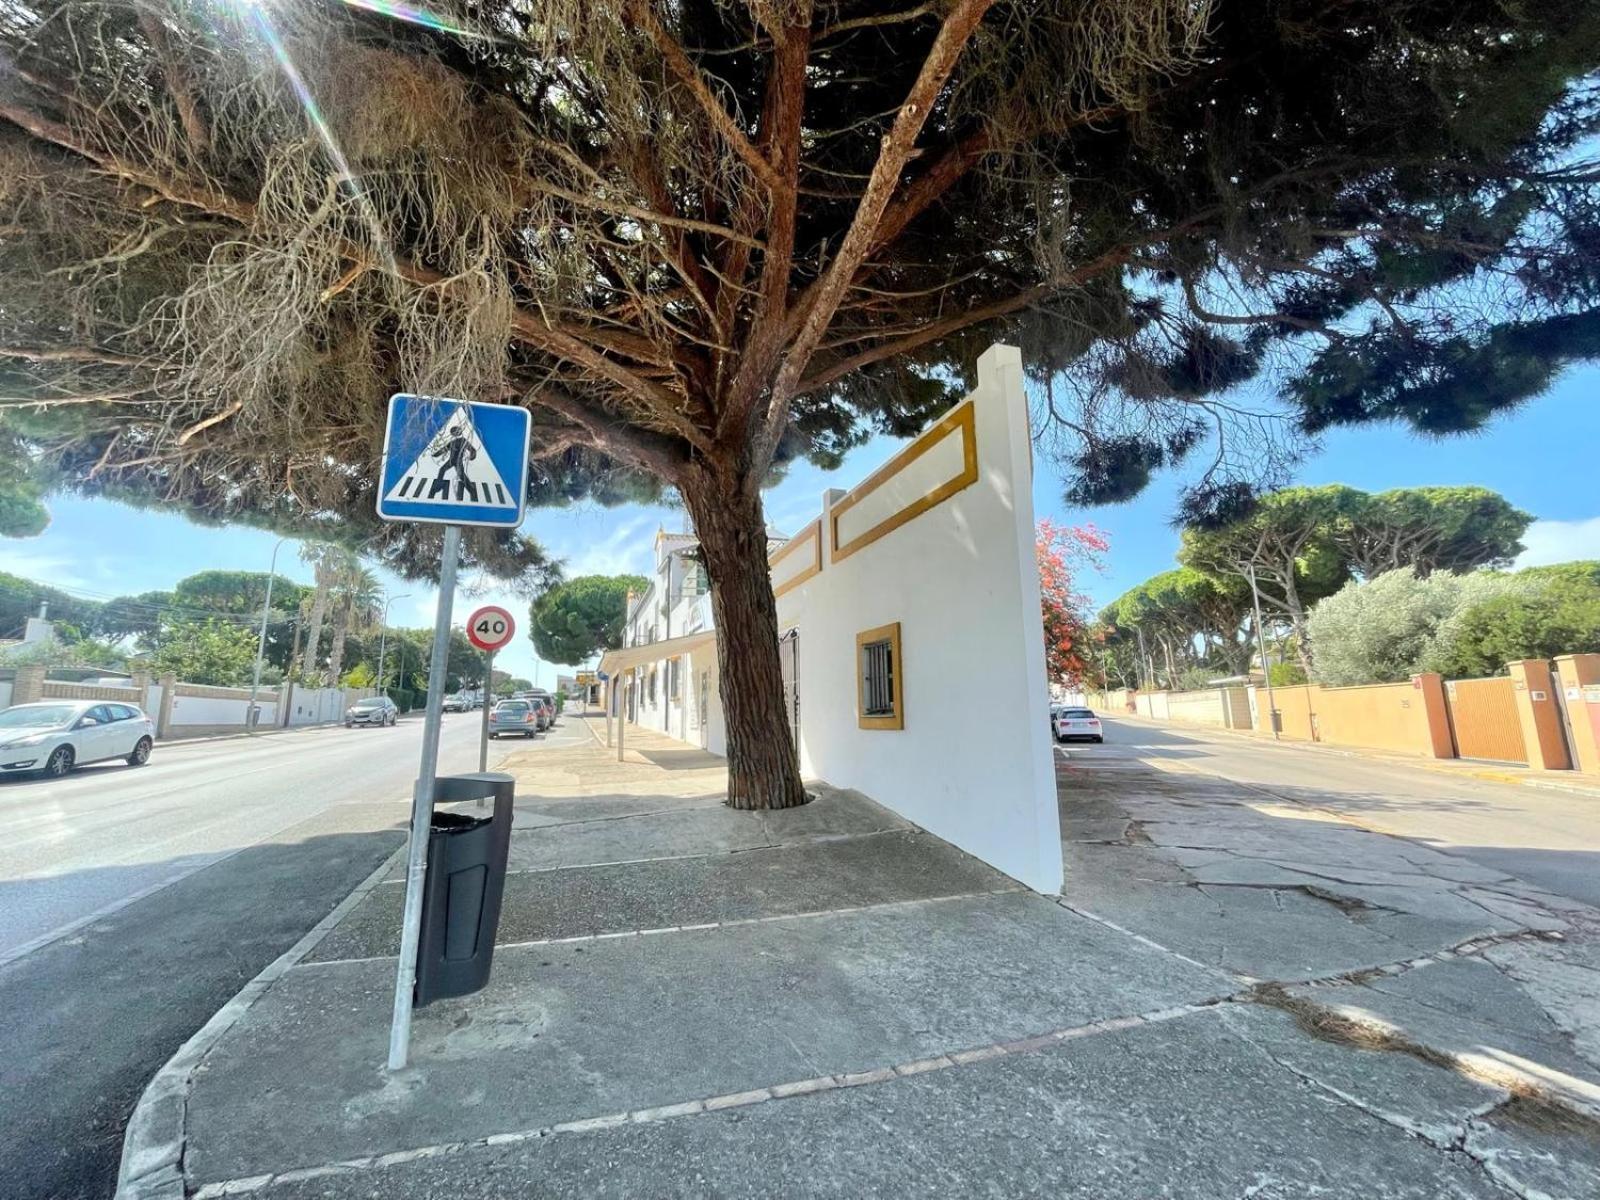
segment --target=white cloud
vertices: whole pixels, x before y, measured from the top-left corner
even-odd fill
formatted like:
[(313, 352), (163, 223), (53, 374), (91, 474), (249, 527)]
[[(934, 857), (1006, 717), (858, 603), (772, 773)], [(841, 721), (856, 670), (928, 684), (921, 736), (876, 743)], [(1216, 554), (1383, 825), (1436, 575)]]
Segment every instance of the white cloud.
[(653, 553), (655, 527), (667, 525), (658, 509), (645, 509), (637, 515), (620, 518), (608, 514), (616, 523), (598, 540), (584, 539), (574, 548), (564, 552), (563, 572), (569, 578), (591, 574), (610, 575), (648, 571)]
[(81, 571), (89, 563), (74, 555), (62, 553), (64, 539), (58, 539), (52, 550), (19, 546), (14, 542), (7, 544), (4, 555), (0, 559), (0, 568), (29, 579), (67, 589), (88, 587), (90, 582)]
[(1584, 559), (1600, 559), (1600, 515), (1592, 518), (1571, 521), (1541, 520), (1533, 522), (1523, 536), (1524, 550), (1514, 563), (1518, 568), (1552, 564)]

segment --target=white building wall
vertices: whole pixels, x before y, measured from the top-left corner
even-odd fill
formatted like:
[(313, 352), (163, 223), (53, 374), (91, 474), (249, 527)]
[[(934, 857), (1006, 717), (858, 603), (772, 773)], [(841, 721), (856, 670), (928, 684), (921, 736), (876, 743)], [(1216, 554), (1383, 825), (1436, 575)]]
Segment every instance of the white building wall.
[[(960, 480), (964, 467), (961, 430), (937, 437), (938, 425), (845, 498), (832, 493), (822, 521), (824, 569), (792, 587), (778, 601), (780, 627), (798, 626), (802, 770), (837, 786), (854, 788), (1042, 893), (1059, 892), (1063, 877), (1031, 496), (1031, 452), (1019, 351), (998, 345), (980, 357), (978, 386), (971, 396), (977, 479), (886, 532), (881, 530), (919, 502)], [(899, 622), (904, 705), (904, 729), (861, 729), (857, 711), (857, 633)], [(872, 491), (844, 509), (835, 546), (832, 513), (870, 487)], [(915, 454), (923, 438), (935, 443)]]
[[(979, 386), (963, 402), (850, 493), (829, 493), (821, 519), (798, 532), (772, 569), (780, 629), (797, 628), (801, 767), (807, 776), (857, 790), (1040, 892), (1059, 892), (1063, 875), (1031, 492), (1031, 448), (1019, 350), (996, 345), (979, 358)], [(688, 655), (680, 704), (666, 701), (666, 661), (658, 661), (656, 696), (650, 700), (647, 665), (638, 672), (636, 723), (725, 755), (726, 741), (714, 648)], [(857, 634), (896, 622), (900, 628), (903, 729), (863, 729), (858, 719)], [(628, 643), (638, 645), (668, 635), (661, 598), (664, 571), (633, 613)], [(707, 675), (705, 729), (687, 707), (697, 704), (701, 671)], [(677, 637), (699, 628), (675, 608), (669, 633)]]

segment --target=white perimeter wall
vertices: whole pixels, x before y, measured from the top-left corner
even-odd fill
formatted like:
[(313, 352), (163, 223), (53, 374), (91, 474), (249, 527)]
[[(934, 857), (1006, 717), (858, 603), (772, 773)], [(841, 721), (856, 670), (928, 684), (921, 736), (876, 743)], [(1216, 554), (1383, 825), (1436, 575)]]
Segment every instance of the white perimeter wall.
[[(287, 721), (281, 723), (290, 727), (341, 721), (345, 710), (358, 699), (376, 695), (376, 688), (328, 688), (312, 689), (293, 687), (288, 703)], [(267, 724), (267, 718), (264, 714), (260, 723)]]
[[(230, 698), (186, 695), (180, 683), (173, 698), (169, 725), (175, 731), (187, 726), (236, 726), (243, 730), (247, 721), (248, 697)], [(276, 690), (262, 689), (258, 695), (258, 704), (261, 710), (258, 727), (270, 728), (274, 725), (276, 714)]]
[[(836, 561), (829, 512), (821, 520), (824, 569), (778, 598), (779, 627), (798, 626), (802, 770), (837, 786), (854, 788), (1042, 893), (1059, 892), (1063, 877), (1031, 495), (1031, 453), (1019, 350), (995, 345), (979, 359), (979, 385), (971, 396), (978, 467), (976, 482)], [(946, 435), (841, 514), (839, 541), (847, 545), (963, 471), (962, 435)], [(856, 635), (895, 622), (900, 624), (905, 721), (901, 730), (862, 730), (858, 724)], [(885, 472), (911, 455), (916, 443), (886, 465)]]

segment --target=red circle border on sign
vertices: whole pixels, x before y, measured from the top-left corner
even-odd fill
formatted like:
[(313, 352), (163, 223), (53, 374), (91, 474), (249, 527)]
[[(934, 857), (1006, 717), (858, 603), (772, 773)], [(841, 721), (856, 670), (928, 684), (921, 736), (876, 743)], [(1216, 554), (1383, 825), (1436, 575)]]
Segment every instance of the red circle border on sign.
[[(513, 639), (516, 630), (515, 621), (511, 613), (502, 607), (490, 605), (482, 607), (474, 611), (468, 619), (466, 633), (469, 641), (480, 650), (491, 652), (501, 649)], [(503, 616), (507, 626), (507, 632), (505, 638), (499, 642), (489, 643), (479, 638), (475, 627), (480, 619), (492, 615)]]

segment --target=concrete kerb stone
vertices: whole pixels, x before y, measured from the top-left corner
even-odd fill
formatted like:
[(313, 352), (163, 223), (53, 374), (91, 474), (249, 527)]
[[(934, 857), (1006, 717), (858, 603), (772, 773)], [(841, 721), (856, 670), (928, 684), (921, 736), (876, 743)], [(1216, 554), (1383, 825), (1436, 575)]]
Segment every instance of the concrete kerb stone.
[[(389, 856), (346, 897), (298, 941), (252, 979), (178, 1050), (150, 1081), (133, 1110), (125, 1132), (115, 1200), (184, 1200), (185, 1189), (182, 1167), (185, 1146), (187, 1105), (193, 1074), (209, 1052), (245, 1013), (306, 955), (386, 876), (394, 861), (405, 853), (404, 845)], [(232, 1181), (237, 1186), (249, 1181)]]

